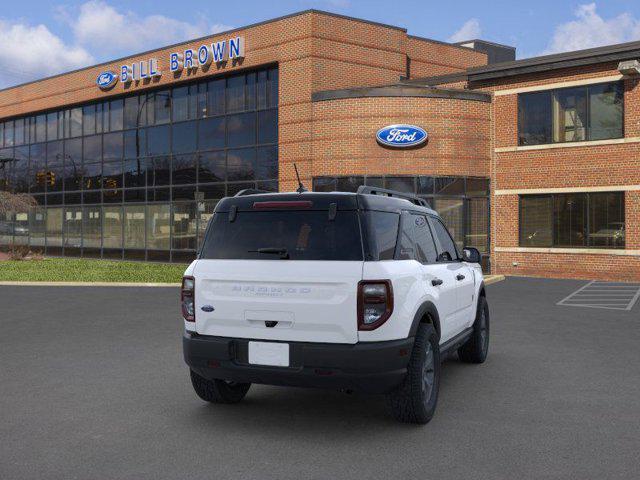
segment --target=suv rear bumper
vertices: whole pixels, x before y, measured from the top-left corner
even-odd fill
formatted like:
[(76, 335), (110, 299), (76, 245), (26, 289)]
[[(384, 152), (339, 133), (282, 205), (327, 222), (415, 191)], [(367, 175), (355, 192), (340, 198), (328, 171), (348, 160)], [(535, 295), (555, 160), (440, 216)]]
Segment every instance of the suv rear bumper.
[(393, 341), (358, 343), (353, 345), (297, 342), (287, 342), (290, 346), (290, 367), (274, 367), (248, 364), (248, 339), (208, 336), (199, 335), (191, 332), (185, 332), (183, 339), (184, 359), (191, 369), (198, 374), (208, 379), (222, 379), (237, 382), (289, 386), (313, 387), (350, 390), (369, 393), (385, 393), (397, 387), (405, 376), (414, 341), (414, 337)]

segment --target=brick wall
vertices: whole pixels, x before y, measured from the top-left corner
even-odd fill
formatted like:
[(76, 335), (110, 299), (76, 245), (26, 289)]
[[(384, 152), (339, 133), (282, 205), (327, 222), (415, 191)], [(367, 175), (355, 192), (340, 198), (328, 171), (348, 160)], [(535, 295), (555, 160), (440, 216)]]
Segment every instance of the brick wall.
[[(625, 115), (625, 137), (630, 143), (551, 148), (514, 151), (517, 144), (517, 94), (495, 95), (492, 105), (493, 122), (492, 137), (498, 152), (494, 151), (492, 161), (492, 190), (516, 190), (554, 188), (581, 188), (630, 185), (640, 185), (640, 143), (634, 141), (640, 134), (640, 85), (638, 79), (624, 79)], [(635, 191), (625, 191), (626, 222), (626, 255), (571, 253), (570, 249), (557, 253), (514, 251), (518, 246), (518, 194), (492, 196), (492, 268), (495, 273), (577, 278), (640, 280), (640, 256), (636, 253), (640, 246), (640, 194)], [(603, 64), (584, 67), (552, 71), (534, 75), (525, 75), (472, 85), (471, 87), (486, 91), (494, 91), (587, 79), (611, 77), (619, 74), (615, 64)], [(506, 248), (511, 251), (499, 251)]]

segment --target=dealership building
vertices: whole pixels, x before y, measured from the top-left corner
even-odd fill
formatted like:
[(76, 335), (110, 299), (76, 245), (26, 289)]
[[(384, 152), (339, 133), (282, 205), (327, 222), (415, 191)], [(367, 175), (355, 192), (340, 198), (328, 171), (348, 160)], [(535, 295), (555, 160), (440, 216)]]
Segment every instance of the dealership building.
[[(286, 192), (296, 188), (294, 162), (305, 184), (316, 191), (354, 191), (362, 184), (414, 193), (426, 199), (441, 214), (458, 244), (477, 247), (483, 253), (485, 270), (500, 274), (640, 280), (640, 63), (640, 42), (518, 60), (512, 47), (475, 39), (457, 45), (407, 34), (406, 29), (313, 10), (303, 12), (0, 90), (0, 189), (32, 195), (38, 207), (0, 216), (0, 245), (23, 244), (56, 256), (183, 262), (193, 259), (217, 200), (248, 188)], [(409, 142), (394, 141), (392, 130), (397, 125)], [(416, 131), (422, 141), (410, 142)]]

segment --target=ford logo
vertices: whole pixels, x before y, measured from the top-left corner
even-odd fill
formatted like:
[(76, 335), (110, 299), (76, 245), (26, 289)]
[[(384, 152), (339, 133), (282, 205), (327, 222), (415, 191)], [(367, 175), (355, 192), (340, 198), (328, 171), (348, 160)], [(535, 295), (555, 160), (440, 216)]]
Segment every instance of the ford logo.
[(384, 127), (377, 132), (376, 137), (378, 142), (389, 147), (402, 148), (414, 147), (422, 144), (427, 141), (428, 136), (426, 131), (419, 127), (411, 125), (398, 124)]
[(112, 87), (116, 83), (118, 79), (117, 75), (110, 71), (106, 71), (101, 73), (96, 79), (96, 83), (99, 88), (103, 90), (106, 90)]

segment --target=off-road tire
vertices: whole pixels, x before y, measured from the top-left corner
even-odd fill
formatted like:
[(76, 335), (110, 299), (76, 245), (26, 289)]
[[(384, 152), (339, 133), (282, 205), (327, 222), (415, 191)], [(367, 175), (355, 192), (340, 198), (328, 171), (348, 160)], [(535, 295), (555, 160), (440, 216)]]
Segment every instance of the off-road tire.
[(441, 367), (438, 335), (431, 324), (421, 323), (418, 328), (405, 379), (397, 389), (387, 395), (386, 399), (388, 408), (392, 416), (397, 420), (407, 423), (425, 424), (429, 422), (434, 415), (437, 403), (440, 380)]
[(251, 385), (250, 383), (232, 383), (217, 379), (209, 380), (199, 375), (191, 369), (190, 374), (192, 384), (195, 391), (200, 398), (208, 402), (222, 404), (232, 404), (240, 402), (246, 395)]
[(470, 338), (458, 350), (458, 355), (460, 360), (466, 363), (471, 363), (480, 364), (484, 362), (488, 354), (490, 325), (489, 318), (489, 311), (488, 304), (484, 296), (479, 296), (476, 318), (473, 327), (473, 332)]

